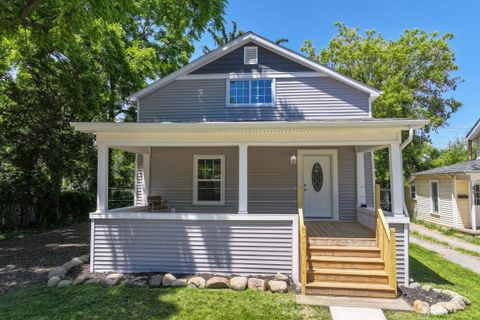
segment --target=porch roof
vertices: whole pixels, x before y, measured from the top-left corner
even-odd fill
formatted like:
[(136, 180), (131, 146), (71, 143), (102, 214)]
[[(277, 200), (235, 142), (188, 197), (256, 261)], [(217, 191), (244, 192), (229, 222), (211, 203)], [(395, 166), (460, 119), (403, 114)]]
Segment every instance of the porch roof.
[(323, 129), (380, 129), (384, 128), (400, 130), (417, 129), (422, 128), (430, 122), (428, 120), (420, 119), (405, 119), (403, 118), (387, 119), (368, 118), (370, 119), (323, 120), (317, 121), (297, 121), (293, 122), (281, 121), (217, 122), (198, 122), (192, 123), (178, 122), (163, 122), (149, 123), (127, 122), (120, 123), (108, 122), (72, 122), (71, 125), (78, 131), (86, 133), (106, 133), (145, 132), (240, 132), (260, 130), (288, 131), (303, 130), (301, 131), (309, 130), (313, 132)]

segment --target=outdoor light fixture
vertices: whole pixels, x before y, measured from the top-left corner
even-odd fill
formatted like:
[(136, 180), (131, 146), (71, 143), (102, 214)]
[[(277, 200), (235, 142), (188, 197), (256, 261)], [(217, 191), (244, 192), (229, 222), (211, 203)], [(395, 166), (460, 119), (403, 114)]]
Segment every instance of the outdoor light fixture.
[(295, 166), (297, 162), (297, 158), (295, 153), (291, 154), (289, 159), (290, 165), (294, 166), (294, 164)]

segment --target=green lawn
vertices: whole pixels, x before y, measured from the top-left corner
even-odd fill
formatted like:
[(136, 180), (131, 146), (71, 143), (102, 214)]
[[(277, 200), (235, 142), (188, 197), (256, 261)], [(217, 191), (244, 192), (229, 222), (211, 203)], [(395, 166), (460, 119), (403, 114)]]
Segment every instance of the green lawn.
[(431, 236), (421, 234), (421, 233), (414, 231), (410, 231), (410, 235), (416, 238), (439, 244), (445, 247), (459, 252), (465, 254), (476, 257), (480, 257), (479, 253), (474, 251), (468, 250), (454, 246), (453, 246), (446, 242), (442, 241), (439, 240)]
[[(452, 314), (442, 318), (453, 319), (480, 319), (480, 275), (473, 272), (448, 261), (442, 257), (417, 245), (411, 244), (410, 249), (410, 264), (411, 276), (417, 281), (423, 284), (430, 284), (436, 287), (452, 290), (469, 298), (473, 303), (464, 311)], [(386, 312), (387, 318), (391, 320), (424, 319), (432, 319), (432, 316), (421, 316), (414, 313)]]
[(249, 291), (236, 292), (231, 290), (203, 290), (185, 288), (179, 289), (157, 289), (137, 288), (120, 286), (107, 288), (97, 285), (84, 285), (67, 288), (59, 288), (49, 289), (43, 286), (25, 289), (0, 296), (0, 319), (136, 319), (331, 319), (327, 308), (303, 306), (295, 304), (293, 294), (282, 294), (264, 293)]
[(450, 228), (430, 223), (420, 220), (418, 220), (414, 219), (413, 222), (417, 224), (422, 225), (430, 229), (438, 231), (445, 235), (452, 236), (461, 239), (465, 241), (476, 245), (480, 245), (480, 237), (461, 232), (452, 228)]

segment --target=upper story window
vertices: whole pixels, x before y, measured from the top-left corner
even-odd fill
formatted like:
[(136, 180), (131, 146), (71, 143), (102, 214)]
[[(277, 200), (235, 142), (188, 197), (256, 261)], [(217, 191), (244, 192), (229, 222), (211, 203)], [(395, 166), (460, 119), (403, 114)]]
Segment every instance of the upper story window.
[(244, 64), (258, 64), (258, 47), (254, 46), (248, 46), (244, 47)]
[(264, 105), (269, 106), (273, 105), (274, 95), (274, 81), (271, 79), (258, 79), (253, 80), (229, 80), (228, 99), (228, 105), (255, 105), (259, 106)]

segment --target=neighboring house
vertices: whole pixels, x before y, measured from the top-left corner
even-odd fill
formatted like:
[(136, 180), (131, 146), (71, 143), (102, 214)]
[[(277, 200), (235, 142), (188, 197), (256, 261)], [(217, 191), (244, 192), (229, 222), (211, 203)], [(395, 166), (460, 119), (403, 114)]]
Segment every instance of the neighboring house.
[(480, 129), (479, 120), (466, 136), (469, 147), (469, 158), (474, 159), (472, 152), (472, 144), (476, 141), (476, 160), (472, 160), (421, 172), (415, 173), (410, 181), (410, 193), (408, 201), (413, 207), (414, 216), (418, 219), (457, 229), (467, 229), (475, 231), (480, 228), (480, 150), (478, 147), (480, 139)]
[[(269, 275), (279, 272), (287, 274), (309, 294), (380, 296), (395, 296), (397, 283), (408, 283), (408, 236), (409, 218), (403, 208), (404, 204), (401, 152), (402, 148), (401, 133), (423, 127), (427, 121), (412, 119), (373, 119), (370, 106), (380, 92), (250, 32), (205, 55), (131, 96), (137, 104), (138, 123), (72, 123), (77, 130), (95, 134), (98, 151), (98, 210), (90, 215), (92, 228), (91, 269), (97, 272), (128, 272), (167, 271), (175, 273), (207, 272), (220, 274)], [(136, 153), (137, 180), (135, 207), (108, 210), (108, 148), (115, 148)], [(390, 148), (390, 171), (392, 191), (392, 213), (385, 213), (387, 222), (376, 223), (374, 181), (373, 150)], [(153, 196), (168, 200), (169, 212), (157, 212), (146, 206)]]

